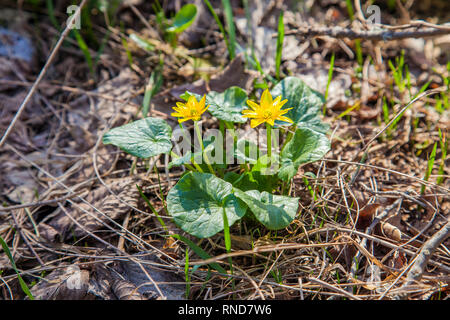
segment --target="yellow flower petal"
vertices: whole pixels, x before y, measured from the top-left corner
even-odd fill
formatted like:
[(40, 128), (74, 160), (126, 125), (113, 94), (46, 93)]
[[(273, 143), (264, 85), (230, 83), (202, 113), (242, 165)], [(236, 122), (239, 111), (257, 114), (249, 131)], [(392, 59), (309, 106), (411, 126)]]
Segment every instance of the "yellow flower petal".
[(273, 104), (272, 96), (271, 95), (268, 89), (266, 89), (262, 94), (261, 98), (261, 102), (260, 103), (262, 107), (267, 107)]
[(293, 123), (293, 122), (290, 118), (283, 116), (279, 116), (277, 119), (277, 120), (286, 122)]
[(202, 109), (205, 107), (206, 98), (206, 94), (205, 96), (204, 94), (199, 103), (199, 108)]
[(259, 108), (259, 105), (256, 103), (250, 100), (247, 100), (247, 103), (252, 110), (257, 110), (255, 109)]
[(279, 111), (279, 115), (281, 115), (285, 114), (290, 110), (294, 108), (287, 108), (289, 109), (284, 109)]
[(205, 107), (206, 101), (206, 95), (203, 96), (199, 103), (196, 99), (195, 96), (191, 95), (186, 103), (177, 102), (175, 107), (173, 107), (174, 112), (170, 115), (181, 119), (178, 120), (180, 123), (185, 121), (192, 120), (197, 121), (201, 119), (201, 115), (209, 108), (209, 105)]
[(289, 101), (287, 99), (283, 100), (281, 95), (273, 99), (268, 89), (265, 89), (261, 96), (260, 105), (250, 100), (246, 101), (250, 109), (243, 110), (242, 113), (243, 117), (251, 119), (250, 124), (252, 128), (254, 128), (261, 124), (265, 122), (272, 126), (274, 126), (276, 120), (280, 120), (292, 123), (292, 121), (287, 117), (282, 116), (287, 113), (291, 108), (281, 110), (281, 107)]
[(252, 129), (253, 128), (254, 128), (264, 122), (266, 121), (263, 119), (252, 119), (250, 123)]
[[(280, 110), (284, 105), (285, 104), (289, 101), (286, 99), (282, 101), (277, 104), (277, 106)], [(281, 100), (281, 97), (280, 98)]]
[(281, 98), (281, 95), (277, 97), (273, 100), (273, 104), (274, 106), (278, 105), (278, 104), (281, 100), (282, 96)]

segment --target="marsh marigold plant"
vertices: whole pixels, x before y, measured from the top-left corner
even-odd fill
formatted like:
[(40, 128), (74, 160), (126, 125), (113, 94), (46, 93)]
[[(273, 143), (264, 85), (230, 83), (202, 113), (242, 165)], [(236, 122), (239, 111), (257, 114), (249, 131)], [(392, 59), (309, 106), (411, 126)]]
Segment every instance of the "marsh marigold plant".
[[(308, 87), (300, 78), (286, 77), (272, 87), (271, 92), (265, 89), (259, 102), (249, 101), (247, 91), (238, 87), (230, 87), (222, 92), (211, 91), (203, 95), (186, 92), (180, 96), (183, 102), (177, 102), (171, 115), (175, 117), (187, 141), (192, 141), (189, 130), (184, 130), (182, 122), (192, 120), (194, 132), (201, 148), (191, 144), (182, 156), (173, 152), (174, 143), (178, 143), (178, 135), (172, 131), (172, 126), (163, 119), (151, 117), (147, 117), (112, 129), (103, 136), (103, 143), (116, 145), (124, 151), (136, 157), (147, 159), (170, 154), (172, 161), (165, 169), (181, 166), (186, 170), (176, 184), (172, 186), (165, 196), (167, 211), (175, 223), (181, 230), (199, 238), (207, 238), (223, 232), (226, 251), (231, 252), (231, 226), (238, 221), (247, 217), (254, 221), (258, 221), (269, 230), (281, 230), (289, 226), (297, 216), (300, 199), (289, 195), (293, 179), (302, 165), (319, 160), (330, 150), (330, 142), (326, 135), (327, 127), (319, 118), (325, 99), (321, 94)], [(253, 142), (233, 132), (233, 144), (229, 147), (224, 144), (225, 131), (238, 129), (249, 119), (251, 127), (255, 128), (262, 124), (266, 126), (266, 144), (256, 145), (256, 155), (249, 151)], [(203, 133), (199, 123), (206, 111), (212, 116), (206, 124), (210, 125), (214, 121), (218, 121), (219, 130), (209, 132), (214, 139), (207, 139), (208, 144), (203, 144)], [(288, 130), (280, 130), (281, 136), (271, 136), (276, 120), (294, 125)], [(220, 157), (212, 156), (226, 148), (231, 156)], [(176, 234), (169, 235), (188, 244), (193, 241)], [(224, 274), (228, 272), (217, 264), (209, 265)], [(245, 160), (243, 164), (234, 162), (242, 158)], [(262, 152), (262, 147), (267, 147), (267, 153)], [(278, 144), (272, 149), (272, 140)], [(279, 141), (283, 141), (283, 146), (278, 146)], [(155, 170), (159, 175), (159, 169), (154, 165)], [(214, 132), (223, 136), (216, 136)]]

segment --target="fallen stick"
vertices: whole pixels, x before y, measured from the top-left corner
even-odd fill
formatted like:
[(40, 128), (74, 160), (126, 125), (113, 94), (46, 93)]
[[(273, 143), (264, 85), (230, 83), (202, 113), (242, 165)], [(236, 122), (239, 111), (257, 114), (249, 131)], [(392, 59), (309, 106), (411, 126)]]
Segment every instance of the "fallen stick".
[(335, 38), (361, 39), (370, 40), (379, 40), (388, 41), (409, 38), (419, 38), (437, 36), (450, 34), (450, 28), (432, 28), (428, 27), (423, 29), (418, 29), (414, 27), (415, 30), (401, 31), (393, 31), (388, 29), (374, 30), (360, 30), (348, 29), (340, 27), (314, 27), (308, 26), (306, 27), (300, 27), (294, 30), (288, 31), (285, 32), (285, 36), (290, 35), (294, 35), (308, 37), (323, 36), (327, 36)]
[(39, 74), (24, 100), (23, 101), (0, 141), (0, 148), (3, 146), (10, 133), (11, 133), (17, 121), (20, 117), (25, 108), (33, 95), (37, 89), (39, 84), (43, 78), (56, 55), (56, 54), (67, 36), (73, 27), (73, 22), (80, 16), (82, 7), (84, 6), (87, 0), (82, 0), (75, 13), (72, 15), (58, 41), (49, 56), (44, 66), (41, 70)]
[(427, 265), (432, 255), (439, 245), (450, 236), (450, 219), (444, 227), (443, 227), (430, 238), (426, 241), (407, 275), (406, 282), (404, 286), (408, 286), (414, 282), (420, 280)]

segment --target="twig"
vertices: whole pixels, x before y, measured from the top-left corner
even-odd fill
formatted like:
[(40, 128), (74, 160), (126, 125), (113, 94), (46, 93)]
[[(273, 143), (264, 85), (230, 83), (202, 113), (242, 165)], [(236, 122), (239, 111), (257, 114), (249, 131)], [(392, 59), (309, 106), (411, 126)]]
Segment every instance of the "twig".
[(407, 275), (406, 283), (403, 286), (407, 286), (418, 280), (422, 277), (424, 270), (429, 260), (434, 252), (437, 248), (444, 240), (450, 236), (450, 221), (449, 219), (444, 227), (443, 227), (429, 239), (426, 241)]
[[(366, 230), (365, 233), (367, 234), (371, 234), (376, 225), (394, 209), (396, 208), (399, 209), (403, 200), (403, 198), (399, 198), (391, 205), (385, 208), (379, 215), (375, 217), (370, 225)], [(359, 259), (362, 254), (362, 250), (359, 250), (353, 259), (353, 262), (351, 268), (350, 275), (353, 279), (355, 277), (357, 270), (357, 266), (359, 263)], [(365, 249), (366, 244), (367, 242), (367, 238), (364, 238), (361, 242), (360, 246)]]
[[(356, 230), (339, 227), (333, 226), (327, 226), (327, 228), (323, 230), (320, 230), (320, 232), (325, 232), (327, 229), (340, 231), (358, 235), (365, 238), (378, 243), (388, 248), (398, 250), (410, 256), (416, 255), (416, 253), (412, 251), (401, 246), (399, 246), (387, 241), (365, 233), (364, 232), (360, 232)], [(433, 260), (429, 260), (430, 264), (445, 271), (445, 272), (450, 273), (450, 268), (444, 264)]]
[(21, 226), (18, 222), (13, 212), (11, 212), (11, 215), (12, 217), (17, 230), (18, 231), (20, 236), (24, 241), (26, 245), (35, 256), (38, 261), (41, 265), (41, 266), (45, 265), (44, 263), (34, 249), (25, 236), (22, 231), (22, 227)]
[(360, 300), (362, 299), (340, 288), (335, 287), (331, 285), (324, 281), (311, 277), (309, 277), (308, 280), (315, 282), (331, 290), (339, 293), (351, 299), (356, 300)]
[(2, 147), (14, 127), (15, 124), (20, 117), (26, 106), (35, 92), (39, 84), (40, 83), (62, 44), (64, 40), (67, 36), (72, 28), (73, 24), (73, 21), (79, 17), (81, 12), (82, 7), (86, 4), (86, 0), (82, 0), (75, 13), (68, 22), (66, 27), (62, 34), (51, 53), (45, 64), (27, 95), (22, 103), (19, 108), (14, 117), (0, 141), (0, 148)]
[(342, 160), (331, 159), (327, 158), (323, 158), (322, 161), (332, 162), (339, 163), (344, 163), (350, 165), (362, 166), (365, 167), (380, 170), (404, 177), (410, 179), (412, 179), (422, 184), (434, 187), (442, 190), (446, 192), (450, 192), (450, 189), (448, 189), (442, 186), (432, 182), (423, 180), (423, 179), (390, 169), (378, 166), (358, 162)]
[(285, 35), (293, 35), (309, 37), (322, 36), (328, 36), (334, 38), (362, 39), (369, 40), (379, 40), (388, 41), (409, 38), (419, 38), (443, 35), (450, 34), (450, 29), (444, 27), (447, 26), (439, 26), (445, 28), (435, 28), (419, 29), (407, 31), (377, 30), (362, 31), (337, 27), (300, 27), (294, 30), (285, 32)]
[(285, 243), (274, 245), (268, 245), (257, 247), (253, 249), (249, 250), (241, 250), (229, 253), (219, 255), (208, 259), (189, 262), (190, 266), (210, 264), (222, 260), (232, 257), (247, 255), (251, 255), (264, 252), (271, 252), (281, 250), (290, 250), (310, 248), (324, 247), (338, 245), (347, 245), (352, 243), (349, 240), (344, 242), (326, 243), (309, 244), (289, 243)]
[(71, 193), (63, 197), (58, 198), (49, 200), (35, 202), (18, 205), (6, 207), (2, 207), (0, 208), (0, 212), (3, 211), (8, 211), (25, 208), (38, 206), (38, 207), (46, 205), (60, 202), (72, 198), (85, 192), (87, 191), (83, 190), (73, 193)]

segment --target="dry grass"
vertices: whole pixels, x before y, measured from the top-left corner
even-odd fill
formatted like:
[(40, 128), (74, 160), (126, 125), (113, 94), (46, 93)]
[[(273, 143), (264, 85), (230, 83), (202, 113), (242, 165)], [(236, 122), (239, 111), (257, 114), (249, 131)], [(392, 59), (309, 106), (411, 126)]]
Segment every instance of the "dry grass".
[[(420, 299), (448, 299), (450, 260), (448, 232), (450, 205), (448, 157), (444, 160), (442, 180), (437, 184), (442, 154), (438, 128), (448, 137), (449, 109), (439, 113), (434, 106), (449, 92), (438, 73), (448, 77), (445, 53), (425, 55), (426, 67), (416, 67), (413, 48), (400, 41), (380, 43), (363, 41), (366, 60), (361, 68), (350, 54), (355, 42), (320, 36), (316, 39), (305, 39), (304, 53), (283, 64), (283, 71), (306, 74), (310, 68), (327, 70), (330, 52), (336, 52), (334, 79), (349, 77), (352, 83), (346, 88), (330, 89), (330, 100), (347, 90), (350, 94), (328, 104), (324, 121), (330, 124), (331, 150), (323, 160), (302, 167), (290, 186), (290, 195), (300, 197), (300, 211), (292, 224), (283, 231), (270, 231), (244, 220), (232, 226), (232, 253), (226, 253), (222, 234), (203, 240), (189, 238), (212, 257), (205, 261), (189, 249), (190, 273), (189, 299)], [(176, 93), (192, 85), (207, 88), (200, 76), (208, 77), (229, 64), (223, 58), (226, 49), (216, 26), (196, 26), (188, 36), (195, 38), (201, 30), (207, 45), (176, 52), (161, 39), (153, 13), (148, 5), (119, 9), (118, 14), (127, 27), (151, 39), (157, 50), (146, 52), (130, 44), (134, 60), (130, 67), (121, 38), (126, 36), (118, 26), (108, 26), (109, 34), (103, 54), (99, 59), (96, 82), (89, 79), (85, 59), (76, 46), (61, 47), (52, 68), (40, 84), (30, 72), (11, 62), (9, 70), (0, 69), (0, 95), (9, 97), (2, 102), (0, 127), (3, 134), (0, 158), (0, 198), (6, 206), (0, 212), (0, 235), (8, 245), (21, 275), (36, 297), (48, 299), (109, 299), (182, 298), (185, 292), (185, 244), (165, 235), (182, 232), (172, 222), (164, 207), (164, 197), (182, 173), (179, 169), (167, 170), (167, 160), (162, 156), (149, 162), (138, 160), (101, 143), (102, 135), (110, 129), (140, 117), (139, 110), (148, 76), (163, 58), (163, 90), (152, 101), (152, 115), (177, 123), (169, 115)], [(414, 94), (426, 81), (431, 80), (430, 88), (415, 99), (396, 89), (387, 61), (400, 54), (399, 49), (406, 49), (405, 60), (410, 67)], [(20, 299), (25, 297), (5, 252), (0, 251), (0, 299)], [(137, 191), (136, 183), (141, 187), (168, 228), (167, 233)], [(424, 178), (433, 144), (438, 143), (436, 160), (428, 182)], [(69, 284), (74, 271), (68, 266), (77, 266), (82, 270), (81, 287), (74, 290)], [(317, 22), (329, 15), (345, 15), (345, 7), (323, 7)], [(393, 129), (383, 119), (383, 96), (390, 104), (390, 120), (400, 118)], [(49, 52), (53, 44), (42, 35), (32, 33), (37, 43)], [(222, 274), (206, 265), (216, 262), (228, 271), (231, 256), (234, 273)], [(209, 60), (214, 67), (195, 69), (190, 61), (194, 59)], [(108, 30), (96, 18), (94, 26), (96, 34), (104, 37)], [(39, 88), (23, 108), (18, 108), (17, 101), (23, 101), (24, 93), (32, 93)], [(260, 75), (248, 70), (239, 74), (247, 80)], [(343, 117), (343, 112), (357, 104), (361, 105)], [(38, 25), (52, 29), (50, 22), (46, 20)], [(216, 125), (209, 118), (203, 126)], [(149, 17), (149, 23), (141, 24), (142, 17)], [(26, 6), (22, 10), (29, 12), (34, 9)], [(398, 21), (394, 14), (390, 24)]]

